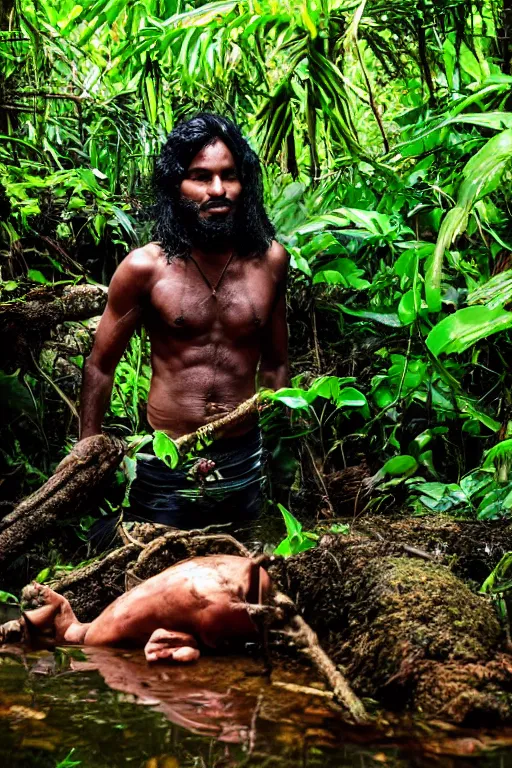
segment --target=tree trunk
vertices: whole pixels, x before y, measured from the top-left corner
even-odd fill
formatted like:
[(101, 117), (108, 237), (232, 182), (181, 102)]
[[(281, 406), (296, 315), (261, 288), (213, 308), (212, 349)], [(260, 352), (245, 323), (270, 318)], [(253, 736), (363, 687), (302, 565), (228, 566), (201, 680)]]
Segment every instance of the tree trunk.
[(24, 500), (8, 515), (0, 521), (0, 573), (31, 547), (41, 535), (71, 516), (75, 517), (86, 513), (95, 502), (105, 482), (120, 462), (124, 454), (124, 445), (119, 439), (105, 435), (96, 435), (79, 442), (72, 451), (58, 466), (54, 474), (40, 489)]

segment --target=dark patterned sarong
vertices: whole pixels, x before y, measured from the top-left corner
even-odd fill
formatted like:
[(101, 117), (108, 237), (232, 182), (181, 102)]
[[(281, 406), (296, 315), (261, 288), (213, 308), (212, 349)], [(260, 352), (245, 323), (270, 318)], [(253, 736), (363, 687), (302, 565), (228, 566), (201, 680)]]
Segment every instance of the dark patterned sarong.
[(235, 530), (256, 519), (261, 512), (262, 500), (262, 445), (260, 428), (256, 427), (249, 432), (239, 437), (220, 439), (198, 452), (198, 457), (215, 464), (205, 475), (195, 471), (192, 466), (171, 469), (155, 456), (148, 453), (139, 453), (137, 459), (137, 474), (130, 491), (130, 508), (124, 519), (159, 523), (186, 530), (205, 527), (209, 525), (232, 523)]

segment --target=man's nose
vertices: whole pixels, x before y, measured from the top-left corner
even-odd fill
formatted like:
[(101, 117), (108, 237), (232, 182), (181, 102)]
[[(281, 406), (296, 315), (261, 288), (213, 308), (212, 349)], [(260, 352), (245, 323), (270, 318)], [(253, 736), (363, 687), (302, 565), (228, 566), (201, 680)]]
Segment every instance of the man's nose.
[(220, 175), (214, 175), (211, 180), (208, 191), (210, 196), (215, 197), (219, 197), (225, 195), (224, 183)]

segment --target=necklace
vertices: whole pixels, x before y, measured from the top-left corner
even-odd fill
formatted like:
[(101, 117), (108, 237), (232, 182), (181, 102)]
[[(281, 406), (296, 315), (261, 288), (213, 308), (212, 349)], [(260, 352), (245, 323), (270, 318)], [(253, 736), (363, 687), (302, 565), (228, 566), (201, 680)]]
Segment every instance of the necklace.
[(211, 291), (212, 298), (216, 298), (218, 290), (225, 274), (234, 256), (234, 252), (233, 250), (230, 256), (223, 268), (219, 278), (214, 286), (212, 284), (198, 263), (190, 253), (190, 258), (195, 265), (207, 286)]

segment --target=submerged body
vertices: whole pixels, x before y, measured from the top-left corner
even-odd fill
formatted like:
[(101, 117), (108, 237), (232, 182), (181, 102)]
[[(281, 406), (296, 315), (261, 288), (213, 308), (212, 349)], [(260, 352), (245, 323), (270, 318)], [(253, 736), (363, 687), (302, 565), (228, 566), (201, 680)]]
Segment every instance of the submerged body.
[(47, 637), (50, 631), (52, 642), (98, 646), (144, 647), (147, 660), (169, 659), (184, 662), (196, 660), (200, 654), (199, 647), (218, 648), (229, 641), (256, 638), (257, 629), (250, 616), (250, 606), (263, 605), (270, 591), (270, 580), (266, 571), (251, 559), (227, 555), (192, 558), (177, 564), (149, 579), (117, 599), (89, 625), (78, 622), (68, 601), (48, 588), (37, 584), (29, 588), (29, 599), (39, 607), (25, 612), (24, 616), (29, 634), (34, 641)]

